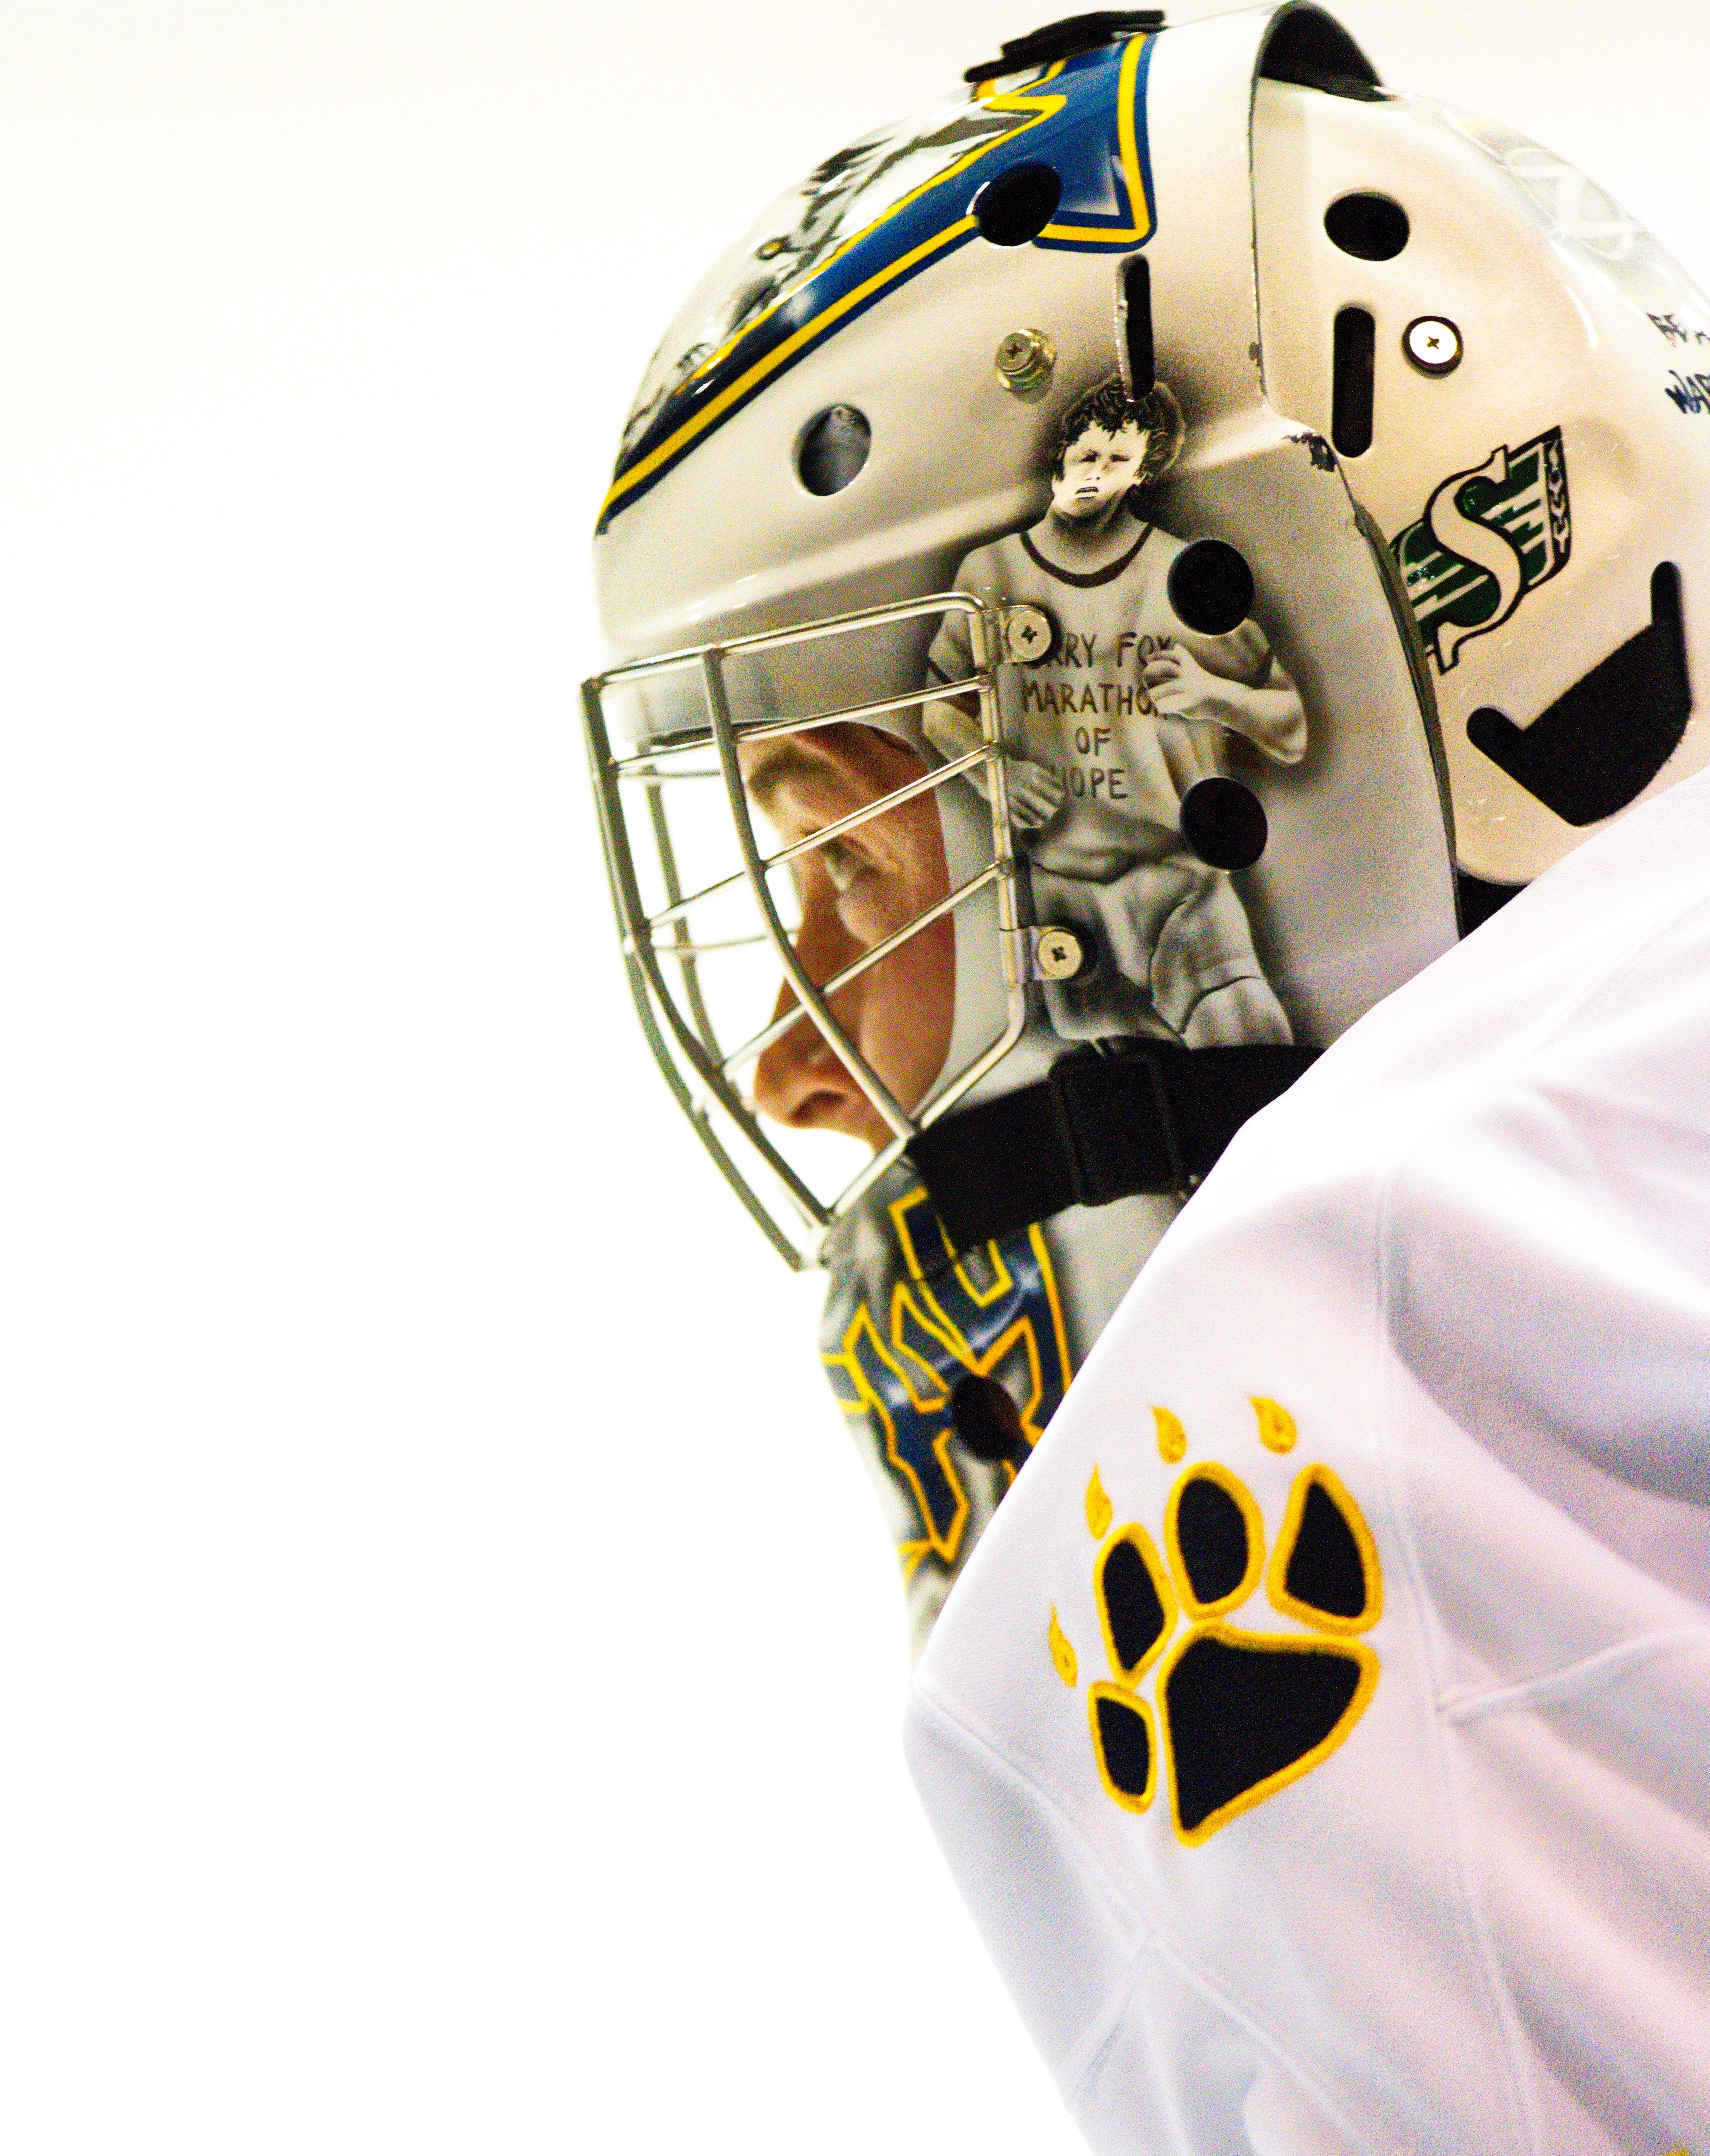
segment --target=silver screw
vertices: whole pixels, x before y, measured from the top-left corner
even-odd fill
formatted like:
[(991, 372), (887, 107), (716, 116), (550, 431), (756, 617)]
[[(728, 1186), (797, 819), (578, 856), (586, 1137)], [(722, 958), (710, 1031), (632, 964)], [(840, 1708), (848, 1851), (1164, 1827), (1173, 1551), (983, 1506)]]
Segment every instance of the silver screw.
[(1048, 655), (1054, 640), (1053, 625), (1048, 613), (1042, 608), (1029, 604), (1019, 604), (1003, 609), (1003, 629), (1005, 652), (1008, 658), (1023, 664), (1036, 664)]
[(998, 346), (994, 362), (998, 377), (1004, 388), (1015, 395), (1025, 395), (1047, 383), (1055, 364), (1055, 353), (1054, 341), (1044, 331), (1031, 328), (1010, 331)]
[(1055, 981), (1071, 979), (1085, 969), (1090, 953), (1086, 940), (1075, 931), (1060, 926), (1049, 926), (1036, 931), (1034, 952), (1036, 971), (1041, 978)]
[(1402, 345), (1406, 357), (1418, 370), (1430, 375), (1444, 375), (1452, 371), (1459, 363), (1464, 352), (1461, 333), (1454, 322), (1443, 317), (1423, 316), (1412, 321), (1403, 332)]

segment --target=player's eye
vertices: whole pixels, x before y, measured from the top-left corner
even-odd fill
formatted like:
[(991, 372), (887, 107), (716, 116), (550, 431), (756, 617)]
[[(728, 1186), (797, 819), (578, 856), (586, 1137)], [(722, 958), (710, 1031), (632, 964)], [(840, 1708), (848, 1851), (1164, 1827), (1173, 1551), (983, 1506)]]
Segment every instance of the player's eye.
[(834, 841), (821, 850), (819, 856), (828, 879), (834, 891), (841, 895), (851, 889), (865, 864), (854, 851), (840, 842)]

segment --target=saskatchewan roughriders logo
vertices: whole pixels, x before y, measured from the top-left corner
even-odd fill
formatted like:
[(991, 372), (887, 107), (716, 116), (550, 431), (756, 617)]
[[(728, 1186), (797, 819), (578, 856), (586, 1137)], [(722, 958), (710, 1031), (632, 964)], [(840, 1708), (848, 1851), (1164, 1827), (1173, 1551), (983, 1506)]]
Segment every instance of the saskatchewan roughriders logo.
[(1450, 475), (1433, 490), (1420, 519), (1399, 534), (1392, 545), (1423, 639), (1441, 673), (1453, 667), (1463, 644), (1506, 623), (1527, 594), (1555, 575), (1569, 558), (1571, 528), (1565, 455), (1560, 429), (1556, 427), (1513, 449), (1498, 446), (1481, 465)]

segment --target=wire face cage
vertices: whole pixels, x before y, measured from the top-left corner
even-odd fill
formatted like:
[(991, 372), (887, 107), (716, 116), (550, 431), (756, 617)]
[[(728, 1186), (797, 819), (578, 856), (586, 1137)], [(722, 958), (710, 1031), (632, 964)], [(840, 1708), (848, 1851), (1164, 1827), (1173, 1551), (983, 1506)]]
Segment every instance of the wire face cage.
[[(850, 1211), (918, 1132), (949, 1111), (1019, 1039), (1028, 1009), (996, 670), (1004, 627), (997, 610), (952, 592), (649, 658), (615, 668), (583, 684), (588, 745), (624, 956), (644, 1034), (675, 1096), (749, 1212), (793, 1267), (812, 1266), (826, 1230)], [(850, 1011), (871, 993), (905, 993), (910, 947), (935, 930), (942, 950), (960, 950), (977, 915), (996, 930), (992, 976), (1002, 984), (988, 1037), (955, 1050), (917, 1101), (881, 1072)], [(968, 784), (958, 820), (965, 829), (974, 808), (981, 859), (970, 867), (961, 845), (929, 888), (916, 880), (906, 918), (864, 919), (826, 978), (804, 935), (804, 891), (829, 876), (834, 896), (860, 877), (863, 848), (899, 858), (928, 798), (952, 820), (942, 790)], [(797, 1026), (811, 1026), (866, 1106), (877, 1148), (836, 1132), (763, 1118), (754, 1098), (757, 1073)], [(794, 764), (812, 777), (835, 729), (874, 729), (886, 747), (884, 783), (819, 788), (812, 814), (781, 817), (757, 774)], [(899, 651), (908, 678), (923, 679), (918, 655), (935, 623), (963, 614), (973, 670), (866, 701), (845, 702), (840, 683), (896, 675)], [(953, 700), (979, 721), (978, 746), (947, 762), (918, 743), (922, 706)], [(944, 1030), (960, 986), (953, 971), (945, 980)], [(778, 827), (767, 840), (756, 825), (757, 806)]]

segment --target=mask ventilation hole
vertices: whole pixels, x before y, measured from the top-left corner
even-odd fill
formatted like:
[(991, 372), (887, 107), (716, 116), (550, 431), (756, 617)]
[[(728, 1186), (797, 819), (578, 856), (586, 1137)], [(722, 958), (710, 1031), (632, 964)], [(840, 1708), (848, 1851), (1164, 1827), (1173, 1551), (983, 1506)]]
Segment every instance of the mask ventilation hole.
[(839, 404), (824, 410), (809, 422), (799, 439), (796, 456), (797, 471), (805, 490), (816, 496), (827, 496), (842, 490), (857, 476), (867, 460), (871, 444), (871, 429), (864, 414), (852, 405)]
[(1195, 782), (1183, 796), (1180, 811), (1181, 830), (1194, 854), (1211, 865), (1231, 871), (1251, 867), (1262, 857), (1268, 840), (1268, 822), (1262, 805), (1248, 787), (1227, 776), (1211, 776)]
[(1150, 394), (1155, 384), (1155, 364), (1149, 282), (1149, 264), (1143, 255), (1125, 263), (1122, 275), (1122, 331), (1131, 398), (1138, 400)]
[(1245, 558), (1235, 547), (1218, 539), (1196, 541), (1183, 549), (1169, 569), (1166, 588), (1171, 608), (1185, 627), (1207, 635), (1228, 634), (1249, 617), (1254, 601), (1255, 583)]
[(1359, 457), (1370, 447), (1373, 434), (1374, 361), (1374, 325), (1373, 315), (1363, 308), (1351, 307), (1339, 311), (1334, 321), (1332, 435), (1335, 449), (1344, 457)]
[(1060, 199), (1061, 186), (1058, 173), (1043, 162), (1015, 166), (981, 188), (973, 199), (972, 212), (983, 237), (995, 246), (1017, 247), (1032, 241), (1049, 225)]
[(1493, 706), (1476, 708), (1466, 723), (1468, 740), (1520, 785), (1574, 829), (1602, 820), (1626, 807), (1660, 772), (1681, 742), (1692, 707), (1678, 567), (1664, 562), (1652, 572), (1651, 624), (1611, 652), (1524, 729)]
[(952, 1393), (951, 1409), (958, 1435), (964, 1448), (975, 1458), (991, 1464), (1023, 1458), (1030, 1450), (1019, 1410), (1007, 1389), (993, 1378), (970, 1373), (958, 1380)]
[(1334, 245), (1345, 254), (1369, 262), (1394, 259), (1407, 245), (1410, 234), (1410, 220), (1401, 206), (1385, 196), (1369, 192), (1348, 194), (1333, 203), (1324, 214), (1324, 228)]

